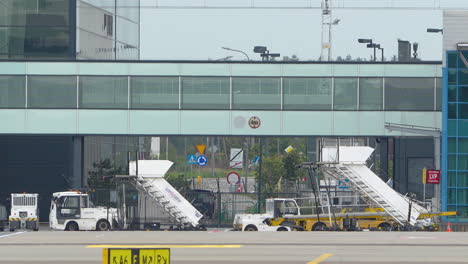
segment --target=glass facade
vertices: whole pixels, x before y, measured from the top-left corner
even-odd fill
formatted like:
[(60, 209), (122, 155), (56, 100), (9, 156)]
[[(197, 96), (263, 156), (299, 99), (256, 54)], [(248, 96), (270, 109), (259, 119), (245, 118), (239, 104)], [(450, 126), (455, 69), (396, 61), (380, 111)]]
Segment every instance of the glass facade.
[(66, 59), (75, 57), (75, 48), (74, 44), (75, 38), (75, 8), (74, 1), (66, 0), (2, 0), (0, 4), (0, 59)]
[(456, 51), (449, 51), (447, 54), (446, 68), (444, 74), (446, 80), (443, 87), (444, 98), (443, 119), (443, 157), (442, 168), (443, 172), (442, 185), (442, 204), (445, 210), (455, 210), (460, 212), (460, 216), (448, 217), (448, 221), (468, 222), (468, 72), (467, 67), (459, 57)]
[[(94, 109), (146, 109), (225, 110), (274, 110), (321, 111), (435, 111), (434, 98), (439, 97), (434, 86), (438, 78), (340, 78), (315, 78), (293, 77), (282, 78), (262, 77), (220, 77), (208, 76), (204, 77), (182, 76), (100, 76), (78, 75), (0, 75), (0, 108), (56, 108), (71, 109), (75, 108)], [(449, 102), (449, 123), (453, 128), (452, 134), (468, 136), (468, 103), (459, 103)], [(417, 96), (432, 100), (432, 103), (419, 102), (414, 94), (412, 101), (408, 100), (404, 103), (397, 102), (396, 94), (403, 90), (398, 84), (404, 87), (422, 87), (426, 84), (432, 84), (432, 88), (418, 88)], [(459, 93), (458, 86), (450, 86), (449, 92), (454, 99), (453, 93)], [(394, 98), (384, 98), (384, 94), (392, 94)], [(457, 117), (462, 119), (455, 124), (452, 119)], [(405, 101), (404, 97), (399, 101)]]

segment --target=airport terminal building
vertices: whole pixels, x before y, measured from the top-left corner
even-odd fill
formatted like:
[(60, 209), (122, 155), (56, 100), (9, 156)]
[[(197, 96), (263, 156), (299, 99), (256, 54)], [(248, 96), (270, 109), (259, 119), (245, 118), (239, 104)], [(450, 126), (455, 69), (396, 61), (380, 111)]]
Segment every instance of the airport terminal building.
[[(454, 221), (468, 221), (467, 187), (464, 182), (463, 123), (463, 72), (456, 48), (449, 52), (447, 68), (439, 62), (268, 62), (251, 61), (225, 62), (203, 61), (139, 61), (139, 10), (119, 8), (124, 1), (50, 0), (33, 1), (2, 1), (3, 22), (0, 31), (8, 44), (0, 47), (0, 121), (0, 177), (3, 183), (0, 187), (2, 197), (12, 192), (38, 192), (42, 198), (41, 207), (48, 208), (50, 193), (67, 189), (85, 187), (90, 166), (104, 157), (125, 160), (126, 152), (141, 150), (141, 138), (155, 136), (183, 137), (196, 136), (305, 137), (314, 149), (317, 137), (356, 137), (372, 139), (379, 153), (378, 160), (383, 180), (393, 174), (394, 188), (403, 194), (414, 192), (422, 199), (421, 168), (435, 168), (433, 138), (422, 135), (385, 129), (387, 123), (439, 129), (443, 130), (442, 183), (442, 210), (460, 210), (462, 215), (449, 220)], [(247, 123), (253, 116), (261, 120), (261, 126), (253, 128)], [(434, 197), (434, 186), (427, 186), (427, 198)]]

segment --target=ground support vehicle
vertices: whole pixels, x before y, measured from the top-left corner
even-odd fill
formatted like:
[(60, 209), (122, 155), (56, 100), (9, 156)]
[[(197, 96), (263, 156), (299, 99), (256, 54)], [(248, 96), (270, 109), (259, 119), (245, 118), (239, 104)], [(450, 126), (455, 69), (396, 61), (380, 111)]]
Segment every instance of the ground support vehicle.
[(83, 230), (94, 230), (103, 231), (111, 229), (116, 226), (117, 220), (117, 208), (101, 207), (96, 207), (89, 201), (89, 197), (87, 193), (83, 193), (79, 191), (67, 191), (54, 193), (52, 198), (49, 216), (49, 222), (50, 228), (58, 230), (74, 231)]
[(8, 220), (7, 215), (6, 207), (5, 206), (0, 204), (0, 231), (4, 231), (5, 226)]
[(437, 227), (430, 219), (435, 216), (443, 216), (456, 215), (456, 212), (431, 213), (420, 214), (418, 224), (412, 227), (402, 226), (397, 222), (381, 208), (367, 208), (362, 212), (351, 212), (344, 210), (336, 214), (301, 215), (301, 210), (294, 199), (287, 199), (277, 198), (266, 200), (266, 214), (236, 214), (233, 226), (234, 230), (245, 231), (324, 231), (329, 230), (358, 231), (367, 229), (373, 231), (411, 230), (420, 231), (438, 231)]
[(9, 230), (13, 231), (17, 229), (31, 229), (38, 232), (39, 226), (39, 219), (38, 198), (38, 194), (30, 193), (12, 193), (11, 196), (11, 211), (9, 217)]

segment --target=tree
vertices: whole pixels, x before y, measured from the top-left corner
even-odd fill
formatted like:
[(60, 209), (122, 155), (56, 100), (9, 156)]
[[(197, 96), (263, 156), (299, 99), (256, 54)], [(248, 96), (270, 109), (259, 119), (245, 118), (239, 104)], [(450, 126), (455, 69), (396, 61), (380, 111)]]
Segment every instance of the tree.
[(182, 193), (186, 192), (190, 190), (190, 185), (191, 181), (186, 179), (184, 174), (177, 174), (179, 175), (172, 174), (168, 174), (165, 178), (175, 189)]
[[(262, 187), (262, 193), (268, 196), (276, 192), (277, 188), (276, 187), (280, 178), (285, 174), (285, 170), (283, 164), (281, 155), (275, 155), (269, 157), (263, 158), (262, 167), (262, 171), (261, 180), (262, 184), (261, 189)], [(257, 180), (259, 180), (259, 176), (257, 170)]]
[(87, 181), (88, 187), (93, 188), (100, 189), (100, 188), (104, 189), (108, 189), (114, 187), (115, 187), (115, 181), (113, 176), (120, 174), (124, 174), (124, 170), (122, 167), (118, 167), (109, 159), (105, 159), (97, 163), (93, 163), (93, 170), (89, 171), (89, 176)]
[(352, 56), (349, 54), (348, 54), (345, 59), (347, 61), (352, 61)]
[(304, 170), (300, 170), (296, 167), (306, 160), (307, 159), (303, 156), (305, 155), (300, 155), (299, 152), (293, 149), (293, 150), (285, 155), (284, 156), (282, 160), (285, 172), (285, 174), (283, 178), (284, 179), (288, 181), (294, 181), (298, 179), (299, 178), (304, 177)]

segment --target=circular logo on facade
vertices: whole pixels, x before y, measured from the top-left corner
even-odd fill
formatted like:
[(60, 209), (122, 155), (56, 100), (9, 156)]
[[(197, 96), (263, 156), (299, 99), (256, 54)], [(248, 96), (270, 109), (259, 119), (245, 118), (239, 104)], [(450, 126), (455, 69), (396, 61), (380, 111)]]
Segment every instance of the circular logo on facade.
[(250, 118), (248, 122), (249, 126), (253, 129), (259, 128), (261, 124), (261, 122), (260, 118), (259, 118), (255, 116), (254, 116)]
[(244, 128), (246, 120), (244, 117), (240, 116), (236, 116), (234, 119), (234, 127), (237, 128)]

